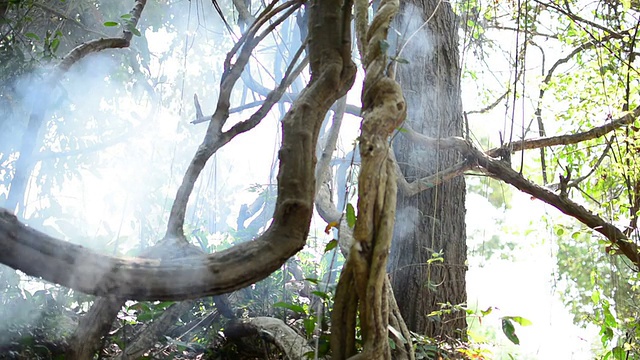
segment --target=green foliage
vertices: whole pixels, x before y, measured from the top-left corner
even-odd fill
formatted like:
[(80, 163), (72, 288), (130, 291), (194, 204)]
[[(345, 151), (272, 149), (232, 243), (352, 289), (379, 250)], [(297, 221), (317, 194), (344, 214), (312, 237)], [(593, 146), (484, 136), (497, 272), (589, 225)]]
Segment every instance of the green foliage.
[(519, 316), (506, 316), (501, 318), (502, 330), (506, 337), (514, 344), (519, 345), (520, 341), (518, 337), (515, 332), (514, 322), (522, 326), (528, 326), (532, 324), (531, 321), (528, 320)]
[(120, 26), (123, 30), (128, 31), (137, 36), (141, 36), (140, 32), (134, 25), (131, 19), (131, 14), (123, 14), (118, 21), (109, 21), (102, 23), (106, 27), (115, 27)]
[(349, 203), (347, 203), (346, 208), (346, 218), (348, 226), (352, 228), (355, 226), (356, 220), (356, 216), (355, 209), (353, 205)]

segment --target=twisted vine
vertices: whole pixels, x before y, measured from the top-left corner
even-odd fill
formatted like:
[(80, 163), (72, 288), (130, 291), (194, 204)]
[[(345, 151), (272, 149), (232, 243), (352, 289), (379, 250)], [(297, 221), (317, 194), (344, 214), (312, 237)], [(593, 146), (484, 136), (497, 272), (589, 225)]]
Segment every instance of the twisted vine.
[[(362, 22), (362, 18), (358, 19), (357, 31), (367, 31), (363, 57), (365, 76), (362, 97), (362, 112), (363, 118), (359, 140), (361, 167), (358, 182), (358, 214), (354, 232), (354, 241), (338, 284), (332, 321), (333, 328), (332, 350), (334, 359), (392, 359), (388, 339), (389, 329), (389, 294), (390, 287), (386, 274), (386, 263), (391, 244), (396, 205), (397, 181), (394, 162), (390, 156), (389, 136), (406, 118), (406, 103), (399, 84), (386, 73), (388, 61), (385, 44), (390, 24), (399, 7), (399, 0), (381, 1), (379, 9), (368, 29)], [(354, 342), (356, 319), (359, 312), (363, 347), (362, 353), (357, 353)], [(401, 357), (410, 358), (411, 348)], [(363, 39), (362, 34), (358, 34), (358, 39)], [(399, 339), (406, 344), (409, 340)], [(395, 353), (393, 358), (399, 358)]]

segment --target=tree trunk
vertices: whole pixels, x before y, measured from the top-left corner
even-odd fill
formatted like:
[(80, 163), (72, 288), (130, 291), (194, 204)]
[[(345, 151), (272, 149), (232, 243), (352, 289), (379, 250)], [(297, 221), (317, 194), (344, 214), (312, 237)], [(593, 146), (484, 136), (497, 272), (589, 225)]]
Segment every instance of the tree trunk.
[[(429, 317), (430, 312), (442, 310), (441, 304), (459, 305), (466, 302), (465, 276), (466, 272), (465, 191), (464, 179), (459, 177), (411, 197), (399, 193), (397, 207), (397, 219), (389, 264), (393, 289), (402, 314), (410, 330), (433, 337), (460, 338), (465, 336), (466, 323), (465, 312), (461, 311)], [(408, 60), (410, 64), (397, 64), (397, 78), (401, 85), (408, 105), (407, 123), (415, 130), (430, 137), (461, 136), (463, 131), (462, 110), (460, 92), (460, 69), (458, 49), (457, 20), (449, 3), (436, 0), (411, 0), (404, 2), (397, 28), (401, 33), (399, 46), (410, 40), (399, 57)], [(399, 135), (394, 142), (395, 155), (406, 179), (410, 182), (422, 177), (433, 174), (463, 160), (454, 150), (422, 149), (412, 143), (406, 137)], [(442, 252), (444, 261), (433, 261), (434, 254)]]

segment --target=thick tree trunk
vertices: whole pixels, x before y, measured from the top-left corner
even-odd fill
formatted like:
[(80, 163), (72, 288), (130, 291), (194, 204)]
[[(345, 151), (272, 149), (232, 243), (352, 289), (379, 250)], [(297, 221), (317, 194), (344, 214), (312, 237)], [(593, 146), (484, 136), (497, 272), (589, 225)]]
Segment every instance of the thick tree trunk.
[[(403, 317), (411, 330), (433, 337), (441, 336), (457, 338), (464, 337), (466, 325), (465, 313), (460, 311), (438, 317), (428, 317), (431, 312), (440, 310), (442, 303), (455, 305), (465, 303), (466, 299), (465, 278), (466, 271), (465, 184), (462, 176), (413, 196), (409, 197), (400, 193), (398, 197), (397, 219), (389, 265), (393, 289)], [(460, 78), (461, 72), (459, 63), (456, 18), (449, 3), (436, 0), (412, 0), (404, 2), (398, 27), (402, 34), (400, 45), (410, 39), (399, 57), (409, 60), (409, 64), (399, 64), (397, 77), (402, 87), (408, 106), (407, 122), (414, 130), (431, 137), (461, 136), (463, 130), (460, 91)], [(394, 142), (395, 155), (408, 182), (438, 172), (460, 161), (460, 157), (455, 151), (447, 150), (426, 151), (416, 146), (403, 136), (398, 136)], [(443, 252), (444, 262), (430, 261), (439, 252)]]

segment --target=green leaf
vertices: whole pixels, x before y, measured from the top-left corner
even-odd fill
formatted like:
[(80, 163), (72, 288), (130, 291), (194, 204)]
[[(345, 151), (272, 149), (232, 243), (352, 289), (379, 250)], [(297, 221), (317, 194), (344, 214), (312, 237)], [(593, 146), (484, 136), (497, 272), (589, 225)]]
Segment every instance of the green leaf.
[(625, 11), (628, 11), (631, 7), (631, 0), (622, 0), (621, 2)]
[(612, 329), (608, 327), (604, 327), (600, 329), (601, 341), (604, 346), (605, 345), (612, 340), (614, 334)]
[(347, 223), (350, 228), (354, 228), (356, 221), (356, 216), (354, 207), (349, 202), (346, 207), (346, 215)]
[(106, 27), (114, 27), (119, 25), (119, 23), (118, 22), (108, 21), (103, 24)]
[(157, 309), (161, 309), (165, 310), (169, 307), (176, 303), (175, 301), (163, 301), (165, 302), (161, 302), (153, 307), (155, 307)]
[(28, 38), (30, 38), (34, 40), (39, 41), (40, 39), (40, 37), (34, 33), (30, 32), (28, 33), (27, 33), (24, 35)]
[(494, 308), (491, 307), (487, 308), (487, 310), (481, 310), (481, 312), (482, 316), (486, 316), (490, 314), (491, 314), (491, 313), (493, 309)]
[(305, 330), (306, 335), (310, 337), (315, 329), (316, 321), (315, 322), (314, 318), (304, 318), (303, 321), (303, 323)]
[(129, 19), (133, 16), (131, 14), (127, 13), (128, 14), (124, 14), (120, 16), (120, 18), (125, 19)]
[(508, 317), (503, 317), (507, 319), (515, 322), (522, 326), (529, 326), (533, 324), (531, 321), (525, 318), (518, 316), (506, 316)]
[(503, 332), (509, 340), (513, 343), (517, 345), (519, 345), (519, 339), (515, 333), (515, 329), (513, 324), (511, 320), (505, 317), (506, 318), (502, 318), (502, 328)]
[(626, 351), (620, 346), (616, 346), (611, 351), (614, 358), (614, 359), (619, 360), (624, 360), (628, 359)]
[(319, 297), (325, 299), (323, 300), (327, 300), (329, 299), (329, 295), (327, 293), (319, 291), (312, 291), (312, 295), (313, 294)]
[(329, 241), (325, 247), (324, 252), (325, 253), (326, 253), (336, 248), (338, 244), (338, 240), (334, 239), (330, 241)]
[(285, 308), (298, 313), (305, 313), (305, 311), (303, 307), (299, 305), (291, 304), (283, 302), (278, 302), (273, 305), (275, 307)]
[(151, 320), (153, 320), (156, 316), (161, 314), (161, 312), (144, 312), (137, 315), (136, 320), (139, 322), (143, 322)]
[(610, 327), (613, 328), (617, 328), (618, 326), (616, 319), (610, 311), (608, 307), (604, 309), (604, 316), (605, 324)]
[(140, 37), (141, 35), (140, 31), (134, 27), (131, 27), (130, 30), (131, 33), (136, 36)]
[(58, 48), (60, 43), (60, 39), (58, 38), (54, 38), (51, 43), (51, 45), (50, 47), (52, 52), (56, 52)]

